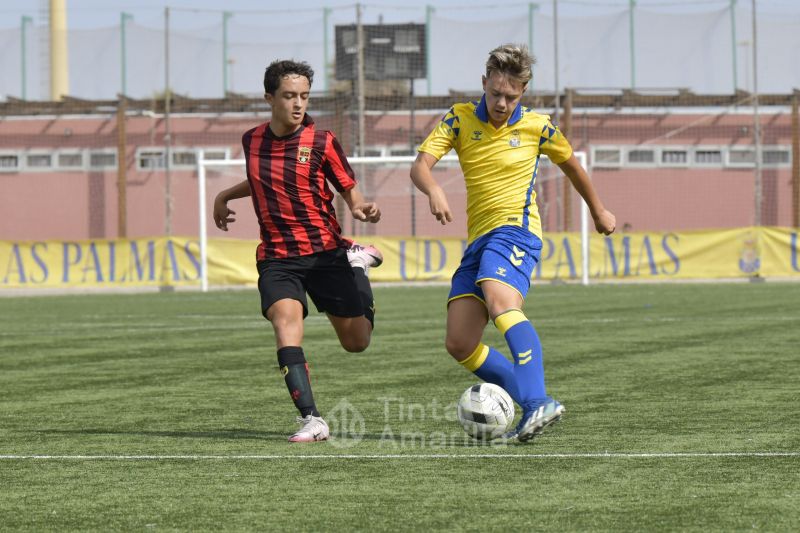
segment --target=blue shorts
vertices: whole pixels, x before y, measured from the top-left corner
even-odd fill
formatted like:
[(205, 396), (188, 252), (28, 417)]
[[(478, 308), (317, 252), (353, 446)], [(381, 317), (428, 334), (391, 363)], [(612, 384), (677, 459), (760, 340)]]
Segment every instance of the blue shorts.
[(452, 277), (451, 286), (448, 302), (466, 296), (475, 296), (485, 303), (485, 298), (479, 283), (487, 279), (497, 281), (516, 289), (524, 299), (530, 287), (530, 281), (533, 270), (540, 259), (542, 244), (541, 239), (525, 229), (514, 226), (501, 226), (475, 240), (466, 248), (460, 265)]

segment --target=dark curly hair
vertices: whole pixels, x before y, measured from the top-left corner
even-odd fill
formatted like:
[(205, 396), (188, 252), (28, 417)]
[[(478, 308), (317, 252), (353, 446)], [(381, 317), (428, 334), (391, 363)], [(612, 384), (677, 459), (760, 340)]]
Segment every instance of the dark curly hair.
[(273, 62), (267, 67), (264, 77), (264, 88), (266, 93), (274, 95), (280, 85), (281, 79), (286, 76), (293, 74), (306, 77), (309, 82), (309, 87), (313, 82), (314, 71), (307, 63), (290, 60), (278, 60)]

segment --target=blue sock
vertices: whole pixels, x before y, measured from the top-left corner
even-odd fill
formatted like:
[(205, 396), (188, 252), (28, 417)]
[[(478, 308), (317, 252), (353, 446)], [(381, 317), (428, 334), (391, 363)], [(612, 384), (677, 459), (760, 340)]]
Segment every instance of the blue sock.
[(535, 329), (521, 310), (512, 309), (498, 316), (494, 322), (499, 331), (503, 333), (514, 358), (514, 372), (520, 397), (519, 404), (524, 408), (530, 408), (540, 403), (547, 398), (545, 387), (544, 371), (541, 344)]
[(517, 381), (512, 363), (502, 354), (496, 350), (482, 343), (480, 343), (472, 354), (460, 364), (473, 373), (479, 378), (486, 382), (500, 386), (510, 395), (513, 400), (519, 403), (519, 395), (517, 385)]

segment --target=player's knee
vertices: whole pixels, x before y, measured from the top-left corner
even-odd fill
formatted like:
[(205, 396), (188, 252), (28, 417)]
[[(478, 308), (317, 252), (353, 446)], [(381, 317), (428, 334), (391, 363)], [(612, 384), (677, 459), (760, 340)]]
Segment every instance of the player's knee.
[(448, 335), (445, 340), (445, 347), (448, 353), (457, 360), (462, 360), (470, 355), (475, 348), (475, 344), (465, 339)]
[(496, 302), (491, 302), (487, 307), (487, 311), (489, 315), (490, 320), (494, 321), (499, 316), (505, 313), (514, 308), (515, 307), (507, 305), (503, 302), (498, 303)]
[(369, 346), (371, 339), (371, 328), (354, 327), (344, 331), (340, 332), (339, 339), (342, 346), (347, 352), (358, 353), (365, 351)]
[(368, 347), (370, 343), (370, 335), (361, 335), (357, 336), (352, 336), (345, 338), (339, 340), (342, 346), (347, 352), (354, 353), (359, 353), (365, 351)]
[(285, 331), (297, 326), (297, 320), (293, 317), (287, 315), (281, 314), (277, 314), (266, 317), (272, 324), (276, 331)]

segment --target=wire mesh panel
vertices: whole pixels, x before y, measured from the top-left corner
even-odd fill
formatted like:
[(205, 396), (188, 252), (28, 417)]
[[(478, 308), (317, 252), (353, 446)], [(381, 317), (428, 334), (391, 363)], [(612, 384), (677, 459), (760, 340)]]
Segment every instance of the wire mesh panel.
[[(527, 43), (540, 60), (531, 88), (538, 91), (567, 87), (686, 87), (696, 92), (720, 94), (754, 89), (752, 18), (749, 2), (709, 1), (700, 2), (643, 0), (635, 2), (563, 2), (557, 15), (549, 2), (509, 4), (500, 9), (493, 5), (360, 5), (362, 25), (416, 24), (426, 26), (428, 78), (415, 81), (415, 93), (428, 95), (470, 91), (478, 84), (486, 52), (504, 42)], [(146, 6), (126, 6), (132, 16), (120, 18), (105, 11), (100, 27), (69, 28), (71, 96), (89, 99), (114, 99), (127, 77), (127, 95), (145, 99), (165, 90), (162, 74), (165, 67), (165, 40), (170, 43), (170, 89), (182, 95), (206, 98), (232, 93), (258, 94), (264, 67), (275, 58), (306, 59), (319, 73), (318, 89), (331, 90), (336, 83), (336, 26), (354, 26), (359, 18), (355, 4), (325, 8), (298, 6), (290, 10), (272, 7), (249, 10), (171, 8), (167, 33), (163, 9)], [(34, 1), (8, 11), (28, 18), (4, 21), (0, 28), (6, 70), (0, 80), (0, 95), (22, 96), (22, 61), (27, 82), (26, 99), (49, 99), (46, 80), (48, 70), (46, 8), (39, 17)], [(758, 2), (759, 87), (762, 92), (787, 92), (797, 86), (797, 62), (790, 52), (800, 47), (800, 14), (794, 1)], [(364, 43), (370, 52), (388, 46), (381, 41)], [(394, 57), (395, 67), (402, 71), (402, 58)]]
[[(0, 206), (7, 216), (0, 220), (0, 232), (5, 240), (78, 239), (165, 235), (168, 217), (173, 235), (197, 234), (196, 165), (198, 151), (203, 150), (206, 158), (241, 159), (241, 134), (269, 119), (269, 110), (263, 100), (243, 100), (241, 106), (251, 112), (183, 113), (173, 116), (168, 169), (164, 114), (148, 110), (151, 102), (139, 102), (124, 115), (115, 114), (117, 102), (92, 103), (92, 114), (72, 114), (89, 106), (81, 102), (57, 104), (60, 115), (45, 114), (31, 104), (16, 104), (28, 114), (8, 115), (0, 124)], [(569, 128), (567, 135), (576, 150), (587, 152), (592, 178), (607, 207), (617, 214), (620, 229), (635, 231), (670, 231), (756, 226), (795, 226), (800, 175), (793, 167), (799, 130), (790, 105), (761, 105), (760, 160), (756, 155), (752, 107), (744, 104), (731, 106), (619, 107), (591, 103), (591, 96), (576, 95), (575, 100), (589, 102), (560, 115)], [(465, 235), (463, 178), (456, 163), (442, 162), (434, 168), (434, 177), (444, 186), (457, 219), (442, 228), (430, 214), (426, 197), (413, 191), (408, 175), (411, 160), (386, 159), (380, 164), (361, 163), (356, 159), (358, 122), (349, 97), (312, 98), (310, 112), (319, 128), (333, 131), (350, 157), (365, 194), (379, 202), (386, 216), (380, 226), (354, 224), (343, 209), (339, 212), (347, 233), (381, 232), (385, 235)], [(412, 153), (448, 108), (418, 109), (412, 114), (408, 107), (380, 110), (382, 99), (375, 98), (364, 115), (364, 151), (381, 157)], [(578, 231), (578, 198), (559, 170), (543, 160), (535, 185), (545, 231)], [(219, 179), (209, 170), (209, 189), (243, 179), (244, 171), (229, 169)], [(700, 104), (709, 97), (689, 95), (684, 101)], [(181, 101), (183, 106), (206, 107), (204, 102)], [(166, 211), (168, 178), (171, 212)], [(760, 206), (760, 223), (756, 219), (756, 205)], [(256, 238), (256, 232), (238, 234), (234, 234)]]

